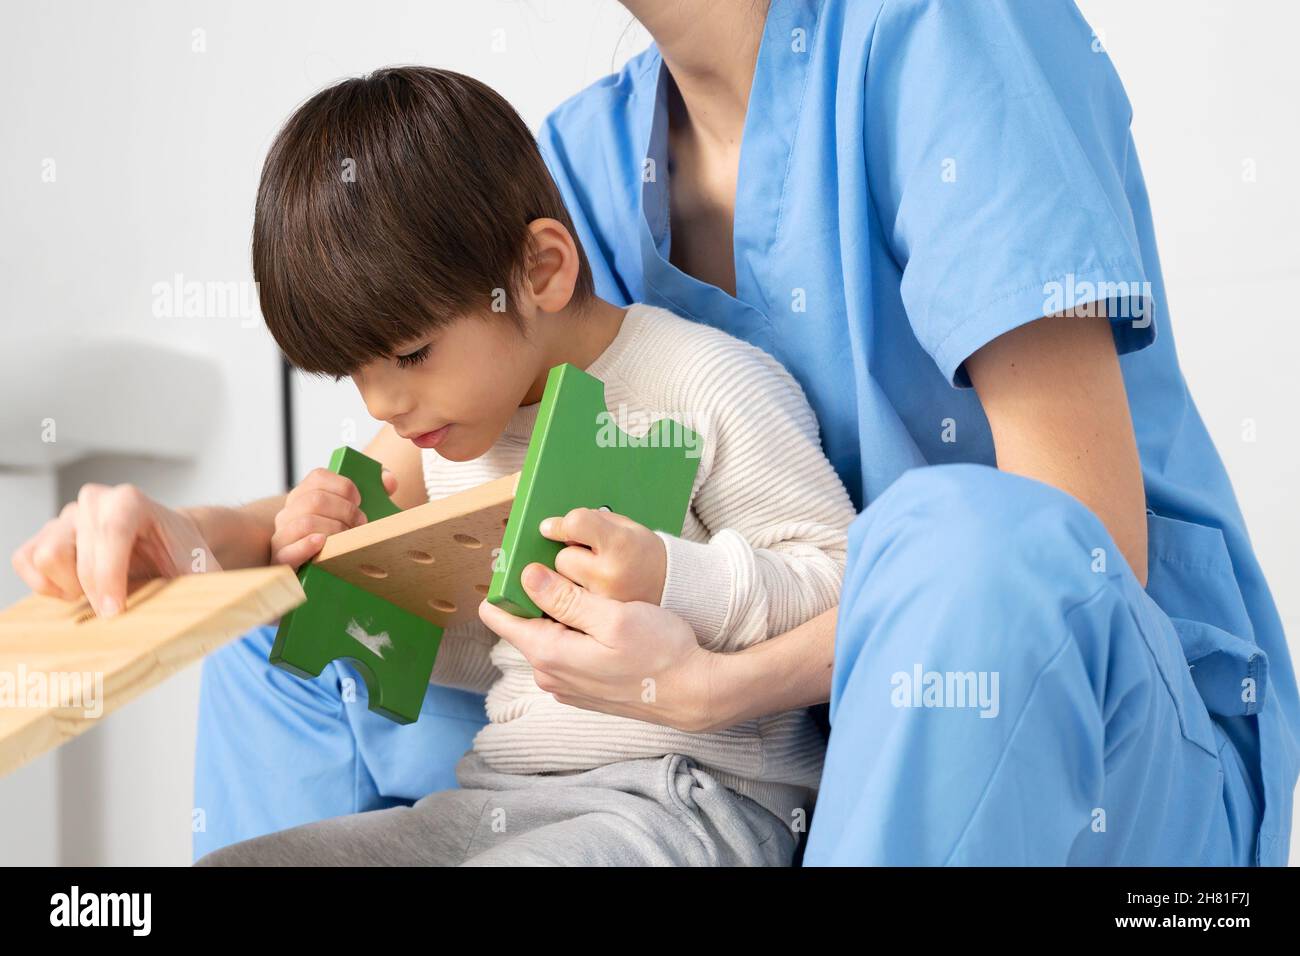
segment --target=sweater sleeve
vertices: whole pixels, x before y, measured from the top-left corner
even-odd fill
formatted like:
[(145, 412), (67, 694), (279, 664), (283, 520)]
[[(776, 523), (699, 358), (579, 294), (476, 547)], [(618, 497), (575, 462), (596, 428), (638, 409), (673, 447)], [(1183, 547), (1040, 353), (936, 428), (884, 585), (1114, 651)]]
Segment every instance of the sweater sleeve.
[(704, 436), (708, 470), (690, 506), (709, 534), (707, 543), (659, 533), (667, 548), (667, 567), (661, 605), (687, 620), (706, 649), (731, 652), (790, 630), (837, 604), (846, 560), (848, 527), (857, 515), (847, 491), (821, 448), (817, 420), (800, 386), (783, 366), (766, 354), (734, 342), (719, 351), (703, 379), (711, 384), (702, 403), (710, 432)]
[(496, 637), (481, 626), (470, 624), (448, 629), (444, 633), (436, 655), (430, 683), (485, 694), (501, 674), (500, 670), (490, 661), (490, 653)]
[[(429, 683), (485, 694), (502, 672), (490, 661), (490, 651), (498, 638), (476, 620), (444, 630), (435, 660)], [(489, 463), (450, 463), (431, 449), (421, 449), (421, 460), (426, 494), (430, 501), (438, 500), (499, 477), (502, 471)]]

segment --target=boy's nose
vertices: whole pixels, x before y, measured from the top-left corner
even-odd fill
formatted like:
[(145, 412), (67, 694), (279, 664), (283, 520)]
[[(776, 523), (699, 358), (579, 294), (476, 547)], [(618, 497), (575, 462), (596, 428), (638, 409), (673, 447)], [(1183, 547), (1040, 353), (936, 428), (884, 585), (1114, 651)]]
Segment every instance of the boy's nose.
[(362, 393), (362, 397), (368, 412), (374, 419), (394, 424), (395, 428), (401, 429), (397, 422), (403, 419), (411, 410), (412, 406), (404, 400), (402, 395), (396, 391), (376, 389), (371, 388)]

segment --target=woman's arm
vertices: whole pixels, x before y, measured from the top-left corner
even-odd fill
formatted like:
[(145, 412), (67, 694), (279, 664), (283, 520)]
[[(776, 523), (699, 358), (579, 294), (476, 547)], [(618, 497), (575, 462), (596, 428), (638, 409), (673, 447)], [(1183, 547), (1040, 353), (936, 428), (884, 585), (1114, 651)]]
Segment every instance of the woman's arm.
[(786, 633), (733, 654), (713, 654), (703, 664), (707, 672), (701, 682), (706, 692), (688, 717), (695, 733), (721, 730), (743, 721), (825, 702), (830, 698), (838, 607), (827, 610)]
[(286, 495), (277, 495), (254, 501), (238, 507), (216, 506), (199, 506), (179, 508), (180, 513), (190, 518), (198, 530), (200, 536), (207, 544), (220, 567), (230, 570), (268, 565), (270, 561), (270, 543), (274, 528), (275, 515), (284, 507)]
[[(965, 364), (992, 428), (999, 468), (1048, 483), (1075, 496), (1099, 516), (1142, 585), (1147, 580), (1147, 539), (1143, 477), (1128, 401), (1110, 326), (1098, 303), (1069, 314), (1040, 319), (998, 337), (973, 354)], [(701, 721), (702, 729), (715, 730), (747, 719), (826, 701), (830, 695), (837, 609), (832, 609), (783, 635), (735, 654), (715, 655), (699, 663), (707, 676), (696, 683), (706, 691), (685, 719)]]
[(1076, 314), (1047, 317), (1017, 328), (990, 341), (965, 361), (967, 370), (991, 426), (999, 469), (1048, 483), (1076, 497), (1099, 517), (1144, 588), (1147, 580), (1147, 533), (1144, 482), (1126, 391), (1108, 319), (1082, 306)]
[(623, 602), (596, 594), (539, 564), (530, 564), (521, 577), (526, 592), (549, 617), (524, 620), (484, 601), (479, 608), (481, 621), (527, 657), (539, 688), (554, 695), (559, 702), (584, 709), (638, 719), (694, 733), (723, 729), (747, 719), (829, 700), (836, 612), (833, 608), (785, 634), (732, 654), (702, 649), (691, 626), (676, 614), (648, 602)]

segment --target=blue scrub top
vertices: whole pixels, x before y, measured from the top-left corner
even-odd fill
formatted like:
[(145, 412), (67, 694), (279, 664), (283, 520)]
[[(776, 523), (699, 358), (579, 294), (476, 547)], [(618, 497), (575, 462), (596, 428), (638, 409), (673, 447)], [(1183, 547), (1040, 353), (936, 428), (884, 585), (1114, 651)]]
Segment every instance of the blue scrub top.
[[(1227, 475), (1189, 394), (1177, 362), (1147, 194), (1130, 130), (1131, 108), (1112, 63), (1074, 4), (1065, 0), (773, 0), (762, 39), (742, 142), (734, 227), (735, 297), (671, 265), (666, 94), (670, 77), (655, 46), (560, 106), (541, 127), (539, 144), (572, 214), (600, 296), (618, 304), (649, 302), (746, 339), (778, 358), (800, 381), (820, 420), (824, 449), (861, 509), (910, 467), (949, 462), (996, 464), (990, 429), (961, 363), (986, 342), (1026, 322), (1090, 301), (1106, 300), (1133, 413), (1146, 487), (1153, 563), (1147, 591), (1170, 616), (1205, 623), (1180, 635), (1211, 711), (1252, 761), (1257, 713), (1265, 811), (1258, 847), (1260, 863), (1285, 861), (1300, 734), (1300, 701), (1281, 623), (1249, 542)], [(1251, 700), (1238, 701), (1245, 676), (1265, 684)]]

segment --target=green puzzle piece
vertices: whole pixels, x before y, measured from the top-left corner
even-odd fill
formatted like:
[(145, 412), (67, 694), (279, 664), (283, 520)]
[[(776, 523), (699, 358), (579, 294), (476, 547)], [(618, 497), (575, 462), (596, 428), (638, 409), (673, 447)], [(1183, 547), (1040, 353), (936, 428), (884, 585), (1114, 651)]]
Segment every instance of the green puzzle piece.
[(537, 528), (544, 518), (563, 515), (575, 507), (607, 508), (654, 530), (677, 535), (682, 529), (703, 444), (695, 432), (668, 418), (655, 422), (644, 436), (634, 438), (622, 431), (606, 404), (602, 381), (566, 363), (550, 370), (487, 600), (521, 617), (540, 617), (542, 612), (523, 590), (519, 575), (527, 564), (538, 561), (552, 568), (563, 544), (543, 537)]
[[(576, 507), (606, 507), (653, 530), (680, 534), (698, 466), (699, 435), (669, 419), (657, 421), (644, 436), (635, 439), (623, 432), (606, 406), (603, 382), (567, 363), (551, 369), (486, 600), (523, 617), (539, 617), (542, 613), (521, 588), (520, 572), (534, 560), (552, 568), (562, 544), (543, 537), (537, 527), (544, 518), (564, 514)], [(269, 660), (303, 678), (315, 678), (332, 660), (345, 659), (354, 664), (366, 682), (372, 710), (402, 724), (418, 719), (443, 629), (309, 563), (299, 574), (308, 601), (282, 618)], [(383, 489), (380, 463), (345, 445), (334, 452), (329, 469), (353, 480), (361, 493), (363, 511), (371, 521), (399, 512)]]
[[(298, 576), (308, 600), (282, 617), (269, 659), (272, 663), (306, 679), (316, 678), (331, 661), (344, 658), (354, 665), (366, 684), (370, 709), (403, 725), (418, 719), (442, 634), (439, 627), (312, 564), (306, 565)], [(345, 445), (333, 453), (329, 469), (352, 480), (361, 494), (361, 509), (370, 522), (399, 512), (383, 488), (380, 463)]]

